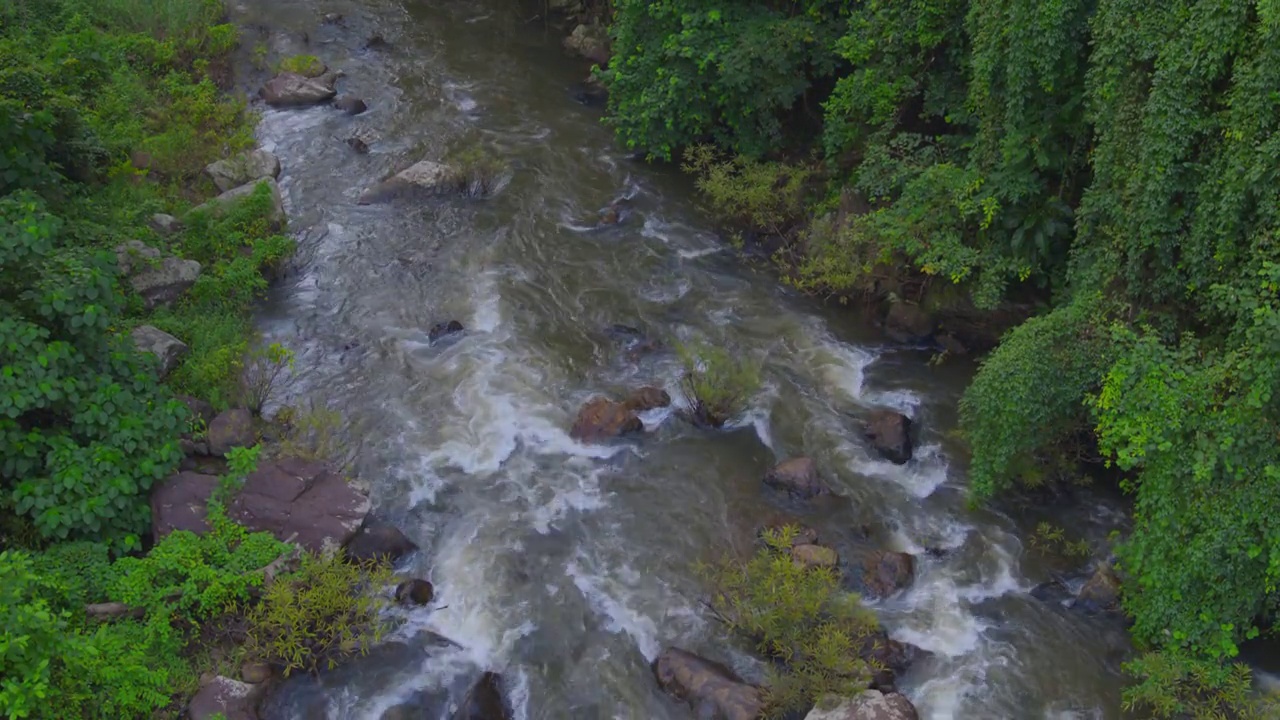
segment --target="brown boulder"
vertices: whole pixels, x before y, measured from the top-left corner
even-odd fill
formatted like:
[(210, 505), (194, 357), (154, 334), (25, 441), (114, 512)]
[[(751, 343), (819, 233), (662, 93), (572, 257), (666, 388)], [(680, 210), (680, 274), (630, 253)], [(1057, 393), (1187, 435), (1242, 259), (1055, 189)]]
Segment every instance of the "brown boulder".
[(861, 638), (857, 652), (858, 656), (878, 670), (886, 670), (894, 674), (902, 674), (915, 662), (928, 653), (916, 646), (890, 638), (883, 630), (877, 630)]
[(1075, 605), (1092, 612), (1115, 610), (1118, 606), (1120, 597), (1121, 581), (1110, 564), (1103, 563), (1093, 574), (1082, 587), (1075, 600)]
[(796, 497), (808, 498), (829, 493), (828, 489), (819, 478), (816, 465), (812, 459), (805, 457), (797, 457), (779, 463), (766, 474), (764, 481), (767, 485), (783, 490)]
[(279, 107), (302, 106), (320, 103), (332, 99), (336, 94), (336, 76), (332, 74), (325, 74), (318, 77), (310, 78), (302, 74), (283, 72), (265, 84), (259, 94), (268, 105)]
[(261, 685), (253, 685), (222, 676), (216, 676), (202, 686), (191, 700), (188, 707), (189, 717), (193, 720), (209, 720), (219, 715), (225, 720), (255, 720), (259, 717), (256, 708), (265, 691), (265, 687)]
[(246, 662), (242, 664), (240, 673), (242, 681), (251, 684), (257, 684), (265, 682), (271, 678), (272, 674), (272, 670), (269, 664), (258, 662)]
[(502, 676), (496, 673), (486, 671), (468, 693), (461, 707), (454, 714), (450, 720), (510, 720), (511, 716), (502, 694)]
[(581, 56), (600, 66), (607, 65), (610, 55), (608, 33), (602, 26), (579, 24), (563, 42), (564, 49)]
[(666, 391), (656, 387), (645, 386), (631, 392), (623, 404), (629, 409), (636, 412), (644, 412), (652, 409), (668, 407), (671, 403), (671, 398)]
[(903, 302), (896, 302), (889, 309), (885, 319), (885, 324), (890, 333), (901, 339), (911, 341), (926, 339), (934, 333), (935, 321), (919, 305)]
[(683, 700), (697, 710), (698, 716), (720, 720), (755, 720), (763, 715), (764, 703), (759, 689), (743, 682), (729, 668), (672, 646), (664, 650), (655, 662), (653, 668), (658, 682), (664, 691)]
[(865, 423), (864, 436), (881, 456), (896, 464), (904, 464), (910, 460), (912, 455), (912, 442), (910, 434), (911, 420), (903, 414), (887, 409), (880, 409), (872, 412)]
[(796, 565), (807, 568), (819, 567), (832, 568), (838, 564), (838, 556), (835, 550), (814, 544), (798, 544), (791, 547), (791, 556)]
[(428, 605), (434, 597), (434, 587), (429, 581), (418, 579), (411, 579), (400, 583), (396, 588), (394, 595), (397, 602), (404, 605)]
[(868, 552), (860, 558), (855, 569), (855, 579), (859, 581), (864, 593), (873, 597), (887, 597), (910, 585), (914, 576), (914, 557), (906, 553), (884, 550), (874, 550)]
[(604, 397), (595, 397), (583, 405), (570, 432), (572, 438), (585, 442), (595, 442), (643, 430), (643, 424), (632, 409), (625, 404), (616, 402)]
[(361, 526), (370, 507), (368, 498), (350, 485), (343, 477), (331, 471), (322, 463), (297, 459), (284, 459), (263, 464), (246, 478), (244, 486), (231, 502), (228, 511), (229, 517), (253, 531), (268, 531), (283, 541), (291, 538), (306, 550), (320, 552), (345, 545)]
[(913, 704), (904, 696), (898, 693), (883, 693), (877, 690), (867, 690), (853, 698), (844, 698), (829, 696), (822, 697), (812, 711), (806, 716), (804, 720), (919, 720), (919, 715)]
[(218, 486), (219, 480), (216, 476), (190, 472), (181, 472), (166, 479), (152, 488), (150, 498), (153, 537), (157, 542), (174, 530), (185, 530), (201, 535), (209, 530), (207, 519), (207, 501)]
[(361, 562), (378, 559), (393, 562), (402, 556), (417, 549), (416, 545), (411, 541), (395, 526), (387, 523), (376, 523), (361, 528), (345, 547), (346, 557), (351, 560)]
[(236, 408), (219, 413), (208, 425), (206, 439), (210, 454), (217, 456), (224, 456), (233, 448), (253, 446), (257, 440), (251, 412), (246, 409)]

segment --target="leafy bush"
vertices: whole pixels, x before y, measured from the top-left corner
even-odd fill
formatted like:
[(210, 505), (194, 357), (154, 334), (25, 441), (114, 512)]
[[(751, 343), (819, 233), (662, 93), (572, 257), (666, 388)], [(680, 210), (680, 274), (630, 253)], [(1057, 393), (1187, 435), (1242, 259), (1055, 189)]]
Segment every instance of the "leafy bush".
[(488, 196), (494, 192), (501, 177), (507, 170), (505, 163), (483, 147), (474, 144), (461, 151), (450, 155), (448, 162), (451, 169), (450, 181), (456, 191), (468, 197), (476, 198)]
[(685, 172), (695, 175), (698, 189), (702, 192), (713, 214), (730, 229), (740, 232), (760, 232), (774, 236), (787, 236), (800, 224), (806, 214), (804, 191), (811, 172), (807, 167), (774, 162), (762, 162), (740, 155), (723, 161), (711, 146), (697, 145), (686, 150), (682, 167)]
[(336, 466), (344, 465), (347, 450), (343, 434), (344, 424), (341, 412), (309, 402), (306, 407), (289, 407), (282, 409), (274, 420), (284, 428), (284, 435), (276, 445), (277, 452), (284, 457), (295, 457), (326, 462)]
[(166, 393), (128, 341), (111, 331), (120, 314), (121, 299), (114, 283), (114, 259), (106, 253), (57, 246), (58, 221), (44, 211), (41, 202), (28, 194), (0, 200), (0, 362), (6, 370), (0, 376), (0, 484), (7, 507), (32, 519), (44, 538), (92, 538), (134, 547), (149, 518), (146, 496), (151, 484), (173, 470), (180, 459), (176, 437), (185, 423), (185, 408)]
[(309, 554), (302, 555), (300, 569), (294, 574), (280, 578), (266, 591), (259, 603), (245, 609), (249, 629), (246, 648), (250, 656), (278, 667), (287, 675), (295, 670), (313, 672), (332, 667), (345, 658), (364, 653), (381, 638), (385, 628), (380, 615), (387, 601), (374, 593), (391, 580), (390, 568), (382, 564), (345, 562), (340, 551), (326, 557)]
[(726, 560), (714, 566), (700, 568), (712, 587), (711, 608), (729, 629), (754, 643), (758, 651), (780, 662), (769, 683), (767, 697), (772, 715), (808, 708), (824, 694), (854, 695), (866, 688), (874, 672), (859, 656), (865, 641), (878, 629), (874, 615), (861, 607), (858, 596), (842, 591), (835, 569), (822, 567), (805, 567), (792, 559), (789, 552), (798, 529), (790, 525), (764, 532), (765, 545), (748, 562)]
[(735, 358), (723, 347), (701, 343), (694, 345), (680, 345), (677, 350), (685, 371), (680, 384), (691, 405), (691, 418), (695, 424), (711, 427), (720, 427), (745, 409), (751, 396), (759, 387), (761, 382), (758, 365), (746, 358)]
[(55, 681), (56, 659), (67, 651), (68, 642), (66, 617), (55, 611), (41, 596), (40, 578), (34, 570), (30, 558), (22, 553), (3, 551), (0, 555), (0, 675), (0, 714), (10, 718), (39, 717), (51, 694)]
[(325, 64), (316, 57), (311, 55), (298, 55), (281, 60), (279, 71), (292, 73), (311, 78), (321, 76), (326, 70)]
[(240, 386), (240, 398), (241, 404), (255, 414), (260, 415), (263, 409), (274, 393), (279, 390), (279, 385), (286, 373), (292, 371), (294, 356), (292, 351), (278, 343), (272, 343), (268, 345), (256, 347), (246, 353), (242, 366)]
[(1224, 665), (1217, 662), (1193, 659), (1175, 652), (1148, 652), (1125, 664), (1124, 669), (1135, 682), (1124, 691), (1124, 710), (1134, 712), (1142, 711), (1157, 719), (1189, 718), (1202, 719), (1228, 718), (1232, 720), (1267, 720), (1280, 716), (1280, 700), (1255, 696), (1252, 689), (1251, 673), (1247, 665), (1234, 663)]

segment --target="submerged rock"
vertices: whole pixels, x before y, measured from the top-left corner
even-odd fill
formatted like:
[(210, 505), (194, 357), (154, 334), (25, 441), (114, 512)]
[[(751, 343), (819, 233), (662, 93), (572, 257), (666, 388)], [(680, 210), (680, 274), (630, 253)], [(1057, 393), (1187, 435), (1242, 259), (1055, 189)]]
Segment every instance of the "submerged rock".
[(632, 409), (624, 403), (619, 403), (604, 397), (594, 397), (583, 405), (570, 431), (570, 435), (573, 439), (585, 442), (596, 442), (644, 430), (643, 423)]
[(394, 595), (397, 602), (404, 605), (416, 605), (420, 606), (430, 604), (434, 597), (434, 587), (429, 581), (418, 579), (411, 579), (400, 583), (396, 588)]
[(438, 323), (432, 326), (428, 333), (428, 340), (433, 343), (442, 338), (464, 332), (465, 328), (459, 321), (451, 320), (450, 321)]
[(388, 523), (377, 523), (363, 526), (345, 546), (346, 558), (359, 562), (381, 559), (392, 562), (417, 549), (416, 545), (411, 541), (396, 527)]
[(123, 243), (115, 248), (118, 265), (122, 274), (128, 278), (130, 286), (140, 295), (147, 309), (171, 304), (181, 297), (196, 281), (200, 275), (202, 268), (199, 262), (168, 256), (163, 256), (159, 250), (136, 240)]
[(268, 178), (277, 179), (281, 171), (280, 160), (273, 154), (261, 149), (257, 149), (214, 162), (205, 167), (205, 171), (222, 193), (227, 191), (258, 180)]
[(323, 74), (317, 77), (309, 77), (297, 73), (283, 72), (265, 84), (259, 94), (267, 104), (276, 107), (297, 107), (316, 104), (330, 100), (336, 95), (336, 74)]
[(417, 193), (431, 194), (440, 192), (453, 182), (454, 174), (453, 169), (444, 164), (429, 160), (423, 160), (401, 171), (363, 192), (357, 202), (362, 205), (386, 202)]
[(188, 352), (188, 346), (173, 336), (149, 325), (145, 325), (135, 328), (130, 335), (139, 352), (152, 354), (158, 361), (157, 369), (159, 377), (163, 379), (169, 372), (177, 366), (182, 356)]
[(357, 97), (348, 95), (344, 95), (337, 98), (334, 102), (334, 107), (339, 110), (349, 115), (358, 115), (363, 113), (368, 109), (365, 101)]
[(806, 716), (804, 720), (919, 720), (919, 715), (913, 704), (904, 696), (898, 693), (883, 693), (878, 690), (867, 690), (853, 698), (842, 698), (828, 695), (820, 699), (812, 711)]
[(911, 427), (911, 420), (901, 413), (886, 408), (872, 411), (865, 423), (864, 436), (881, 456), (896, 464), (904, 464), (911, 460), (913, 449), (910, 431)]
[(468, 693), (463, 703), (450, 720), (510, 720), (511, 716), (502, 692), (502, 679), (500, 674), (486, 671)]
[(369, 499), (322, 463), (307, 460), (287, 459), (262, 464), (246, 478), (244, 485), (229, 504), (227, 516), (253, 531), (269, 531), (282, 541), (293, 537), (293, 542), (312, 552), (322, 552), (344, 546), (359, 529), (370, 509)]
[(779, 463), (765, 475), (764, 481), (767, 485), (787, 492), (795, 497), (808, 498), (826, 494), (830, 492), (818, 475), (816, 465), (812, 459), (805, 457), (797, 457)]
[(660, 687), (666, 692), (686, 702), (697, 711), (698, 717), (715, 718), (726, 720), (756, 720), (762, 716), (765, 704), (759, 689), (744, 682), (726, 667), (678, 648), (670, 647), (663, 651), (654, 663), (653, 669)]

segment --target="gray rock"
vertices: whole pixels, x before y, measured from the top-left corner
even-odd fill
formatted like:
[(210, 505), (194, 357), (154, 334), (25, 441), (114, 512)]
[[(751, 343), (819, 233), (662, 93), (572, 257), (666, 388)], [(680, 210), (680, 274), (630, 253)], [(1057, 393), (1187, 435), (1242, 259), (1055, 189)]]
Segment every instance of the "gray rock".
[(157, 213), (152, 216), (149, 221), (149, 226), (158, 233), (162, 235), (170, 235), (182, 230), (182, 223), (175, 217), (171, 215), (161, 213)]
[(886, 459), (896, 464), (905, 464), (912, 458), (913, 446), (911, 435), (911, 420), (901, 413), (886, 409), (880, 409), (872, 412), (866, 421), (863, 434), (877, 452)]
[(1118, 609), (1121, 592), (1121, 581), (1118, 575), (1110, 564), (1104, 563), (1099, 566), (1082, 587), (1076, 598), (1074, 606), (1090, 612), (1103, 612)]
[(296, 107), (317, 104), (332, 99), (336, 94), (336, 75), (328, 73), (312, 79), (300, 74), (284, 72), (267, 82), (261, 90), (260, 95), (268, 105), (276, 107)]
[(502, 676), (493, 672), (485, 672), (473, 687), (469, 690), (465, 699), (456, 712), (451, 716), (451, 720), (510, 720), (511, 716), (502, 693)]
[(361, 526), (371, 506), (368, 498), (353, 487), (341, 476), (331, 471), (321, 462), (288, 458), (263, 464), (247, 477), (244, 485), (228, 506), (228, 517), (254, 531), (267, 531), (284, 541), (290, 538), (305, 549), (314, 552), (328, 552), (347, 544)]
[(756, 720), (762, 716), (765, 705), (759, 689), (743, 682), (726, 667), (678, 648), (671, 647), (663, 651), (654, 663), (653, 668), (658, 682), (664, 691), (684, 701), (697, 710), (697, 717), (716, 718), (720, 720)]
[(335, 99), (334, 107), (349, 115), (358, 115), (363, 113), (368, 109), (365, 101), (357, 97), (348, 95), (344, 95)]
[(138, 241), (129, 241), (116, 247), (117, 260), (121, 271), (128, 279), (130, 285), (142, 298), (147, 309), (172, 304), (195, 283), (201, 273), (201, 264), (195, 261), (163, 256), (158, 250)]
[(174, 530), (185, 530), (201, 535), (209, 530), (207, 519), (207, 501), (218, 485), (219, 480), (216, 476), (184, 471), (170, 477), (152, 487), (150, 497), (153, 537), (157, 542)]
[(796, 457), (778, 464), (766, 474), (764, 481), (767, 485), (783, 490), (796, 497), (809, 498), (829, 493), (829, 490), (822, 481), (817, 472), (816, 465), (812, 459), (805, 457)]
[(188, 712), (191, 720), (209, 720), (220, 713), (226, 720), (258, 720), (257, 705), (265, 693), (265, 686), (246, 683), (222, 676), (217, 676), (202, 686), (189, 703)]
[(365, 191), (357, 201), (362, 205), (386, 202), (406, 195), (418, 193), (427, 194), (437, 193), (453, 182), (454, 172), (449, 166), (429, 160), (423, 160), (411, 166)]
[(257, 149), (211, 163), (205, 169), (220, 191), (225, 192), (260, 179), (268, 178), (277, 179), (281, 171), (279, 159), (273, 154), (261, 149)]
[(387, 523), (377, 523), (362, 527), (345, 547), (346, 558), (356, 561), (367, 561), (377, 559), (384, 559), (392, 563), (404, 555), (417, 549), (416, 545), (412, 542), (395, 526)]
[(284, 228), (287, 222), (282, 196), (277, 182), (271, 178), (264, 178), (229, 190), (190, 211), (190, 216), (199, 213), (207, 213), (219, 217), (235, 206), (235, 204), (254, 193), (259, 185), (265, 183), (269, 188), (272, 198), (272, 207), (268, 219), (272, 229), (278, 231)]
[(898, 693), (883, 693), (877, 690), (867, 690), (853, 698), (841, 698), (829, 695), (821, 698), (813, 710), (806, 716), (804, 720), (919, 720), (919, 716), (914, 706), (906, 697)]
[(607, 65), (610, 55), (608, 33), (602, 26), (580, 24), (575, 27), (570, 36), (564, 39), (563, 46), (567, 50), (602, 66)]
[(135, 328), (131, 333), (131, 337), (135, 345), (140, 352), (152, 354), (158, 361), (157, 369), (160, 378), (164, 378), (178, 363), (183, 355), (188, 351), (188, 346), (173, 336), (149, 325), (145, 325)]
[(211, 454), (215, 456), (225, 456), (231, 449), (239, 447), (249, 447), (255, 444), (257, 439), (253, 424), (252, 414), (245, 408), (234, 408), (218, 414), (208, 425), (206, 440)]
[(933, 334), (935, 327), (935, 320), (919, 306), (915, 304), (900, 301), (891, 305), (885, 319), (886, 328), (892, 336), (900, 340), (910, 342), (924, 340)]

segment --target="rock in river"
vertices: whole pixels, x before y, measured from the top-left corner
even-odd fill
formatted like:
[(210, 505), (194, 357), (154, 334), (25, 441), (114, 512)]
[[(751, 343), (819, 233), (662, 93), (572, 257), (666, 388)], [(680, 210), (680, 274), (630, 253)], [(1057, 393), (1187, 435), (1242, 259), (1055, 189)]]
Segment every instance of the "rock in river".
[(311, 105), (327, 101), (336, 95), (336, 76), (330, 73), (312, 78), (297, 73), (283, 72), (265, 84), (259, 93), (267, 104), (276, 107), (292, 107)]
[(428, 341), (433, 343), (442, 338), (463, 332), (465, 328), (459, 321), (451, 320), (450, 321), (438, 323), (432, 326), (428, 333)]
[(651, 386), (645, 386), (631, 392), (623, 403), (626, 407), (636, 412), (643, 412), (654, 409), (668, 407), (672, 401), (669, 395), (665, 390)]
[(411, 579), (400, 583), (396, 588), (394, 595), (397, 602), (404, 605), (415, 605), (420, 606), (430, 604), (434, 596), (434, 586), (428, 581), (420, 579)]
[(265, 690), (264, 686), (245, 683), (222, 676), (216, 676), (202, 686), (191, 700), (188, 707), (189, 717), (193, 720), (208, 720), (220, 716), (225, 720), (258, 720), (256, 707)]
[(358, 115), (364, 113), (367, 109), (367, 105), (364, 100), (354, 96), (348, 95), (344, 95), (337, 98), (334, 102), (334, 107), (348, 115)]
[(345, 547), (346, 558), (359, 562), (377, 559), (383, 559), (392, 563), (404, 555), (417, 549), (416, 545), (411, 541), (396, 527), (388, 523), (376, 523), (363, 526)]
[(502, 676), (496, 673), (486, 671), (468, 693), (462, 705), (450, 720), (510, 720), (511, 716), (502, 693)]
[(887, 409), (879, 409), (872, 412), (865, 423), (864, 436), (881, 456), (896, 464), (904, 464), (912, 458), (911, 420), (901, 413)]
[(766, 474), (764, 481), (767, 485), (783, 490), (796, 497), (809, 498), (829, 493), (828, 489), (820, 479), (814, 461), (806, 457), (797, 457), (779, 463)]
[(1102, 563), (1082, 587), (1075, 600), (1074, 606), (1089, 612), (1103, 612), (1116, 609), (1119, 603), (1121, 583), (1120, 578), (1110, 564)]
[(904, 696), (898, 693), (883, 693), (877, 690), (867, 690), (853, 698), (842, 698), (828, 695), (820, 699), (812, 711), (806, 716), (804, 720), (919, 720), (919, 716), (913, 704)]
[(423, 160), (401, 171), (363, 192), (358, 200), (358, 204), (365, 205), (386, 202), (417, 193), (428, 194), (438, 193), (454, 180), (454, 172), (449, 166), (429, 160)]
[(910, 554), (886, 550), (870, 550), (857, 559), (853, 568), (852, 579), (864, 594), (879, 598), (888, 597), (908, 586), (914, 578), (914, 557)]
[(642, 421), (627, 404), (616, 402), (605, 397), (595, 397), (583, 405), (570, 432), (572, 438), (586, 442), (597, 442), (610, 438), (641, 431), (644, 427)]
[(793, 546), (791, 550), (792, 559), (798, 566), (807, 568), (822, 567), (832, 568), (838, 564), (838, 556), (835, 550), (814, 544), (799, 544)]
[(722, 720), (756, 720), (762, 716), (764, 703), (759, 689), (743, 682), (727, 667), (672, 646), (663, 651), (655, 662), (653, 668), (658, 682), (664, 691), (686, 702), (697, 711), (697, 717), (716, 718)]

